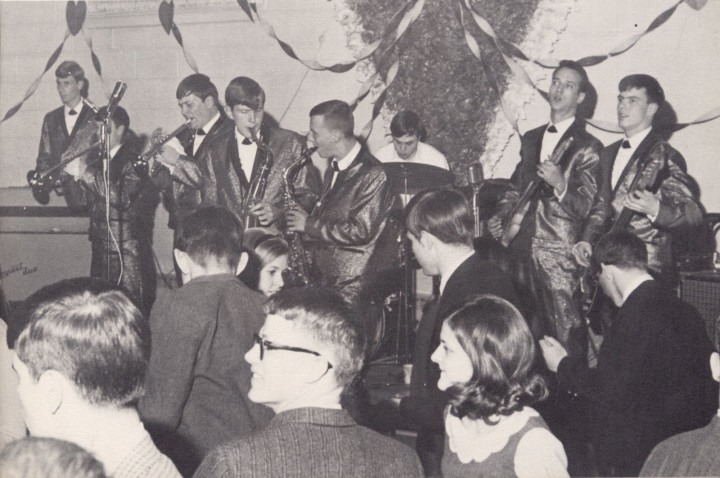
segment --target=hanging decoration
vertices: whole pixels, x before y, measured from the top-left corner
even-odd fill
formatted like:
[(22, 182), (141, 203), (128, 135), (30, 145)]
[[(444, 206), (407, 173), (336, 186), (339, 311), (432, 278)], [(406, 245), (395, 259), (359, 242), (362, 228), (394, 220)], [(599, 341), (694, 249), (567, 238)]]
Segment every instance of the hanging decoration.
[(199, 73), (199, 70), (195, 61), (189, 51), (185, 48), (180, 30), (174, 21), (174, 4), (173, 0), (162, 0), (158, 10), (158, 14), (160, 22), (165, 31), (168, 36), (171, 32), (182, 49), (186, 61), (190, 67), (195, 73)]
[(82, 0), (77, 2), (71, 0), (66, 3), (66, 16), (67, 30), (61, 43), (50, 56), (42, 73), (29, 86), (20, 102), (9, 109), (0, 121), (2, 123), (16, 114), (27, 100), (32, 96), (37, 89), (43, 77), (53, 66), (59, 57), (67, 40), (71, 35), (75, 36), (82, 30), (91, 52), (92, 63), (97, 73), (102, 81), (101, 66), (99, 59), (92, 48), (92, 41), (90, 37), (83, 28), (87, 12), (87, 6), (86, 1)]

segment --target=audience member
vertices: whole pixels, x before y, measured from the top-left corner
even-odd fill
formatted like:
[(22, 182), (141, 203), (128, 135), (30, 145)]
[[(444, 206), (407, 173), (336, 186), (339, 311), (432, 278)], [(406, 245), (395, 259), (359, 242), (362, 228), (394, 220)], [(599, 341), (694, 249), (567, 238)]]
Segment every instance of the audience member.
[(247, 394), (250, 387), (250, 368), (243, 359), (244, 352), (253, 346), (253, 333), (263, 324), (262, 295), (248, 289), (235, 275), (244, 267), (247, 257), (242, 251), (242, 225), (237, 217), (227, 209), (212, 206), (201, 208), (183, 219), (178, 230), (175, 257), (183, 276), (183, 287), (168, 291), (159, 297), (150, 314), (152, 348), (146, 383), (146, 394), (140, 401), (139, 412), (162, 450), (167, 452), (186, 476), (191, 475), (206, 453), (217, 445), (249, 434), (265, 425), (271, 416), (270, 410), (249, 400)]
[[(684, 476), (720, 476), (720, 408), (708, 425), (703, 428), (687, 432), (671, 437), (657, 445), (653, 450), (642, 468), (640, 475), (650, 477), (671, 476), (675, 477)], [(710, 362), (713, 378), (716, 382), (720, 382), (720, 354), (714, 351), (710, 358)], [(716, 329), (716, 336), (720, 342), (720, 321), (718, 321)], [(720, 351), (720, 343), (718, 343), (715, 348)]]
[(253, 372), (249, 396), (251, 400), (269, 406), (276, 414), (266, 429), (249, 437), (218, 447), (209, 454), (196, 473), (195, 477), (338, 477), (342, 476), (403, 477), (421, 476), (421, 466), (413, 452), (403, 444), (356, 424), (347, 412), (341, 409), (340, 398), (342, 391), (358, 374), (363, 364), (365, 342), (351, 308), (338, 293), (320, 288), (297, 288), (279, 292), (269, 299), (265, 307), (267, 314), (265, 323), (255, 338), (255, 344), (245, 356)]
[(269, 297), (281, 289), (285, 284), (283, 273), (287, 269), (289, 249), (287, 242), (281, 237), (274, 235), (271, 230), (264, 228), (252, 228), (245, 232), (244, 247), (249, 256), (248, 264), (239, 277), (247, 286), (264, 294)]
[(0, 453), (0, 478), (106, 478), (104, 467), (91, 453), (72, 442), (50, 438), (34, 437), (28, 437), (14, 441), (4, 447)]
[(469, 297), (477, 294), (492, 293), (517, 303), (517, 296), (511, 279), (497, 265), (481, 260), (473, 248), (473, 221), (467, 201), (460, 191), (448, 190), (428, 190), (416, 195), (408, 206), (407, 229), (413, 252), (426, 276), (440, 276), (440, 297), (436, 314), (424, 314), (417, 329), (411, 378), (410, 396), (401, 401), (400, 412), (419, 427), (416, 446), (427, 476), (439, 476), (443, 445), (443, 410), (447, 401), (446, 397), (436, 386), (441, 371), (429, 358), (440, 342), (440, 331), (443, 319)]
[(79, 278), (65, 280), (43, 288), (28, 299), (33, 306), (28, 312), (25, 325), (15, 343), (13, 366), (19, 377), (18, 391), (27, 427), (31, 435), (71, 441), (85, 448), (104, 464), (106, 472), (115, 478), (180, 477), (178, 471), (169, 459), (158, 451), (139, 418), (135, 405), (141, 395), (150, 351), (150, 333), (146, 319), (126, 295), (114, 286), (94, 278)]
[(433, 362), (437, 363), (441, 371), (437, 387), (449, 395), (449, 404), (445, 412), (445, 450), (442, 461), (443, 476), (488, 476), (555, 477), (567, 476), (567, 460), (562, 444), (549, 430), (543, 419), (530, 405), (547, 397), (548, 393), (544, 378), (532, 373), (536, 355), (534, 340), (528, 326), (519, 311), (507, 301), (492, 295), (481, 295), (467, 302), (444, 321), (440, 337), (441, 343), (432, 355)]
[(549, 369), (557, 374), (559, 385), (570, 392), (584, 397), (593, 404), (591, 438), (597, 455), (598, 469), (602, 476), (634, 476), (638, 474), (646, 458), (655, 445), (674, 434), (706, 425), (717, 407), (717, 386), (712, 380), (708, 362), (712, 347), (696, 310), (662, 288), (648, 273), (648, 252), (643, 241), (629, 232), (608, 234), (597, 242), (593, 256), (602, 289), (619, 308), (601, 346), (596, 368), (589, 368), (583, 357), (570, 357), (558, 341), (547, 336), (540, 341), (542, 352)]
[(3, 384), (0, 388), (0, 448), (13, 440), (24, 437), (26, 434), (25, 424), (22, 417), (22, 410), (17, 391), (18, 379), (12, 368), (12, 353), (7, 344), (6, 340), (8, 328), (3, 318), (0, 317), (0, 384)]

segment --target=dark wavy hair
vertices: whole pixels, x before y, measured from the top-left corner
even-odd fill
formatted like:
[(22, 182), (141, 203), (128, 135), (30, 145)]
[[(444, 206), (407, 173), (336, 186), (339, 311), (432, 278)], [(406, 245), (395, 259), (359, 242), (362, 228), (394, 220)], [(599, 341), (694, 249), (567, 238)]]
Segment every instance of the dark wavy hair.
[(469, 358), (473, 368), (473, 375), (467, 383), (454, 385), (447, 389), (452, 413), (460, 418), (466, 416), (472, 419), (482, 419), (492, 424), (491, 415), (509, 415), (548, 396), (548, 390), (544, 378), (532, 372), (536, 356), (536, 349), (534, 340), (525, 320), (517, 308), (507, 301), (494, 295), (480, 295), (471, 299), (446, 319), (446, 323)]

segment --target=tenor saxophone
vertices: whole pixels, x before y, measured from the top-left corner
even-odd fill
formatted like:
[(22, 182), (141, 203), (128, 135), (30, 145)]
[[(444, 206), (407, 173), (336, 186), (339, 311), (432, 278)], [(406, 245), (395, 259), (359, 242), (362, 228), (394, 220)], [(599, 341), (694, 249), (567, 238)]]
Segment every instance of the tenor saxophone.
[[(288, 268), (284, 275), (285, 284), (291, 287), (305, 287), (313, 285), (311, 274), (309, 257), (303, 243), (301, 234), (297, 232), (290, 232), (286, 230), (284, 234), (285, 239), (289, 246), (288, 263)], [(299, 159), (292, 163), (284, 172), (284, 207), (285, 211), (297, 210), (299, 206), (295, 200), (294, 180), (299, 170), (311, 161), (311, 155), (317, 150), (317, 146), (303, 151)]]
[(274, 156), (272, 151), (268, 145), (262, 142), (255, 133), (251, 131), (253, 140), (264, 154), (260, 164), (256, 175), (252, 178), (246, 195), (242, 203), (241, 212), (240, 216), (242, 220), (245, 230), (259, 225), (258, 219), (251, 213), (250, 209), (255, 205), (262, 202), (265, 193), (267, 182), (274, 160)]

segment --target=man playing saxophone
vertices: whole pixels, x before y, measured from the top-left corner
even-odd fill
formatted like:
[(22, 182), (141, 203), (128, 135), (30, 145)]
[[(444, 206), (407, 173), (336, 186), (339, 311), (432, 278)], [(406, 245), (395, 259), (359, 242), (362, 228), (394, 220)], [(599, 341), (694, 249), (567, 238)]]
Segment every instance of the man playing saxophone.
[[(215, 204), (226, 207), (238, 215), (251, 214), (258, 219), (260, 225), (281, 229), (285, 226), (283, 199), (283, 175), (285, 170), (300, 157), (305, 142), (300, 134), (275, 126), (264, 114), (265, 92), (257, 82), (247, 77), (235, 77), (225, 90), (226, 113), (234, 121), (235, 127), (222, 132), (213, 143), (201, 152), (199, 160), (192, 167), (197, 169), (200, 180), (199, 188), (203, 204)], [(318, 199), (321, 181), (317, 170), (310, 164), (301, 169), (295, 177), (294, 184), (297, 202), (304, 209), (309, 211)]]

